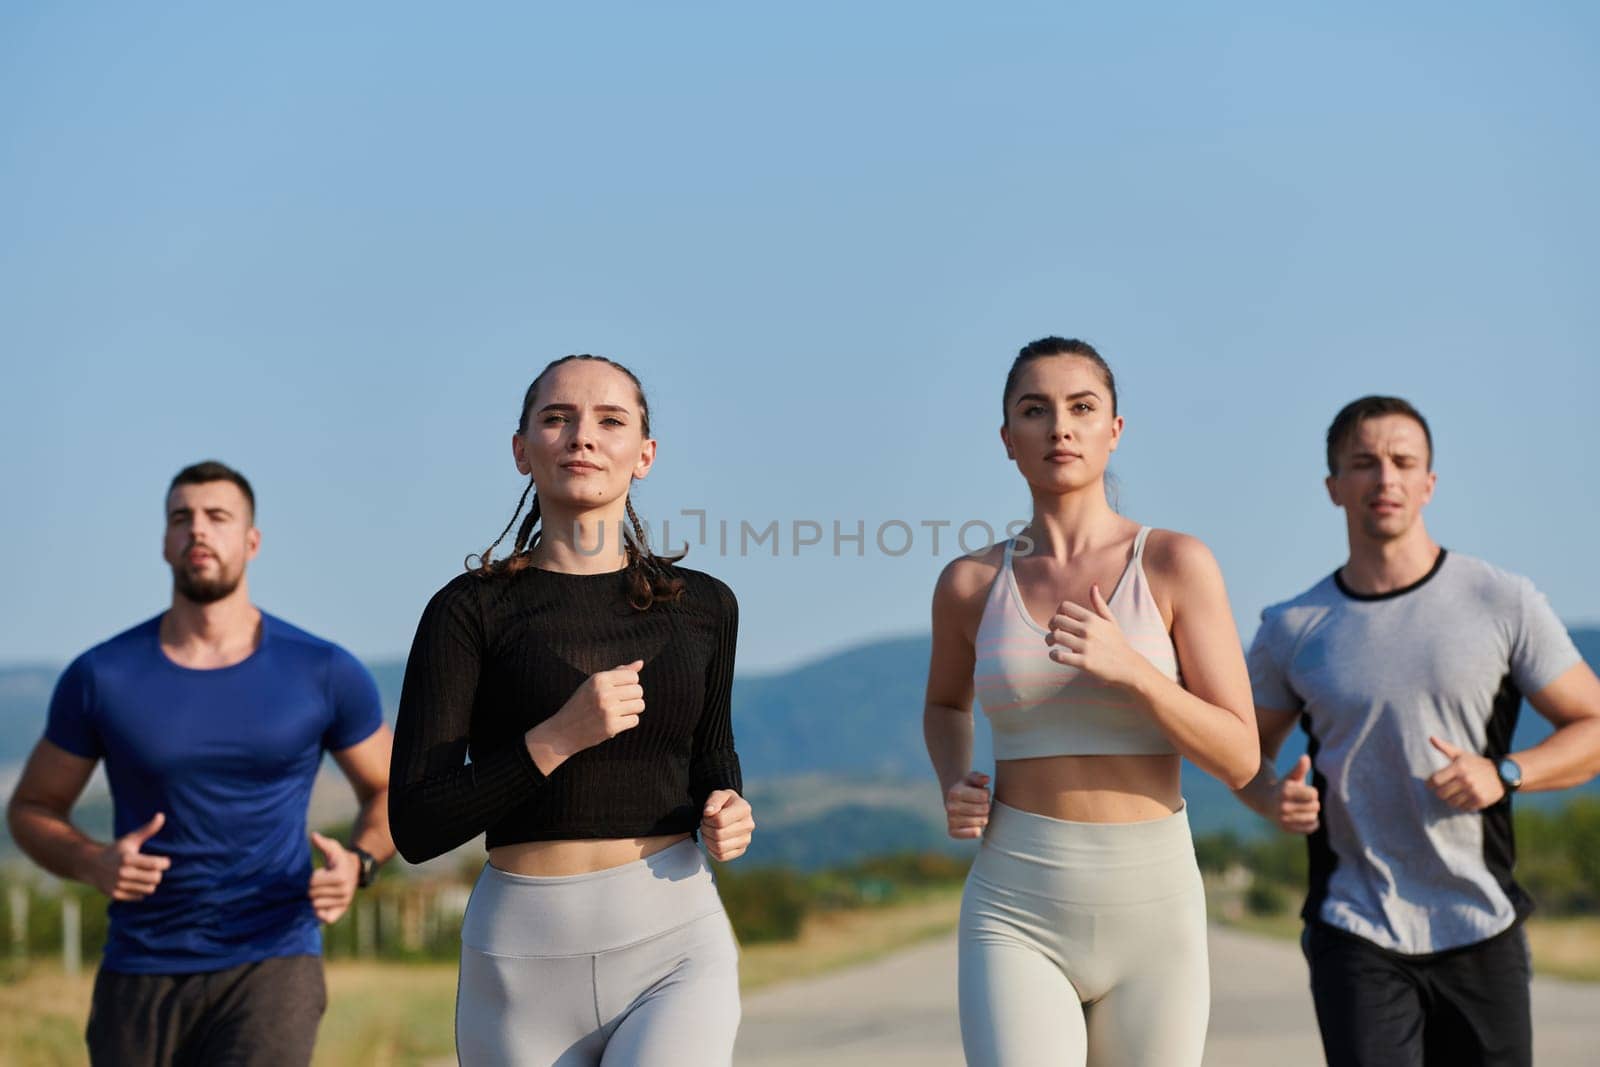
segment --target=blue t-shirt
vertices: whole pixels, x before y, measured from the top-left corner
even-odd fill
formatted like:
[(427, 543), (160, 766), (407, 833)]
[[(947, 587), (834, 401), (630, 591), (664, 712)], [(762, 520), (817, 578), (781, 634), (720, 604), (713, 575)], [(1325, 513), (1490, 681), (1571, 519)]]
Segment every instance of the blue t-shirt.
[(114, 972), (169, 974), (214, 971), (273, 957), (321, 953), (321, 931), (307, 896), (312, 865), (306, 809), (323, 750), (339, 751), (366, 739), (383, 724), (381, 704), (374, 680), (358, 660), (339, 647), (263, 613), (259, 648), (246, 660), (226, 668), (198, 670), (176, 665), (159, 647), (159, 615), (85, 652), (64, 671), (51, 701), (45, 739), (80, 758), (104, 759), (113, 799), (116, 836), (126, 835), (162, 811), (166, 822), (140, 851), (172, 858), (158, 889), (141, 901), (111, 903), (103, 968)]

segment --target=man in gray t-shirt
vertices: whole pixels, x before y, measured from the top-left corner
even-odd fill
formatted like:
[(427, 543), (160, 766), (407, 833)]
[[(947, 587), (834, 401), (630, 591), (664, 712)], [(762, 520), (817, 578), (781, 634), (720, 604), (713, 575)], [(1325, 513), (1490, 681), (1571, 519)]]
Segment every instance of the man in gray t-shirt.
[[(1309, 835), (1310, 877), (1305, 944), (1324, 1047), (1330, 1065), (1531, 1063), (1527, 948), (1518, 925), (1532, 904), (1514, 880), (1510, 793), (1567, 788), (1588, 780), (1600, 766), (1600, 684), (1543, 596), (1525, 579), (1439, 547), (1428, 534), (1420, 514), (1435, 486), (1430, 432), (1420, 413), (1399, 398), (1367, 397), (1345, 406), (1328, 431), (1329, 497), (1345, 512), (1350, 555), (1345, 565), (1301, 595), (1266, 610), (1248, 657), (1263, 753), (1262, 770), (1239, 797), (1285, 830)], [(1523, 696), (1557, 728), (1546, 741), (1520, 753), (1509, 749)], [(1286, 778), (1277, 778), (1273, 760), (1297, 720), (1308, 734), (1308, 752)]]

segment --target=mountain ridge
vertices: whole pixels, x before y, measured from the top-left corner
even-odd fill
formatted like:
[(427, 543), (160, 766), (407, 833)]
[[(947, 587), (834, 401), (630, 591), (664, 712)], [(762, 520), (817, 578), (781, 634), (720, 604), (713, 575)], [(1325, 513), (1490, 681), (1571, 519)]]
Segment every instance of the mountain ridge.
[[(791, 669), (737, 676), (733, 687), (734, 729), (747, 784), (753, 789), (771, 784), (774, 796), (789, 796), (798, 790), (829, 791), (828, 780), (838, 779), (840, 800), (861, 811), (872, 806), (858, 797), (860, 783), (880, 781), (898, 798), (879, 804), (900, 820), (915, 808), (935, 828), (941, 816), (923, 744), (921, 710), (930, 643), (926, 634), (880, 639), (830, 653)], [(45, 709), (59, 669), (44, 664), (0, 669), (0, 790), (8, 794), (23, 761), (42, 730)], [(1266, 824), (1237, 801), (1221, 783), (1185, 764), (1183, 788), (1196, 833), (1227, 829), (1246, 834), (1263, 830)], [(381, 660), (369, 664), (380, 689), (389, 721), (393, 721), (404, 671), (403, 660)], [(1527, 747), (1551, 733), (1549, 724), (1535, 712), (1521, 715), (1513, 747)], [(1587, 662), (1600, 665), (1600, 628), (1574, 628), (1572, 634)], [(989, 731), (980, 724), (975, 731), (974, 767), (992, 768)], [(1575, 792), (1600, 794), (1600, 779), (1575, 791), (1529, 796), (1523, 802), (1558, 803)], [(1280, 755), (1279, 766), (1288, 766), (1304, 748), (1304, 734), (1296, 730)], [(830, 804), (812, 801), (816, 818), (825, 818)]]

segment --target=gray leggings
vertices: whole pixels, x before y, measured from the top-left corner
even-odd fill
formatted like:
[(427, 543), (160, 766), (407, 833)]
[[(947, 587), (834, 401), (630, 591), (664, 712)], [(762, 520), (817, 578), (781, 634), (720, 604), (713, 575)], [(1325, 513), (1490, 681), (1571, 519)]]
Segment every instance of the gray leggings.
[(1080, 823), (1054, 819), (995, 803), (963, 895), (959, 939), (959, 994), (962, 1037), (968, 1064), (974, 1067), (1136, 1067), (1199, 1067), (1209, 1015), (1209, 987), (1204, 896), (1185, 813), (1129, 824)]
[(462, 1067), (562, 1067), (636, 1065), (712, 1067), (730, 1064), (740, 1013), (736, 943), (705, 859), (694, 842), (686, 840), (644, 859), (599, 872), (567, 877), (533, 877), (510, 874), (486, 864), (475, 886), (464, 918), (456, 1017), (457, 1052)]

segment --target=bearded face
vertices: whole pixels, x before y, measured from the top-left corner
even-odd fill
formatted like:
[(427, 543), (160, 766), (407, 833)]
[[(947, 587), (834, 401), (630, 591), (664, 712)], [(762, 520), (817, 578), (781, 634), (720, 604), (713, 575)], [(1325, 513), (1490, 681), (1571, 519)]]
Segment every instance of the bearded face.
[(254, 556), (259, 545), (259, 534), (253, 524), (252, 508), (241, 490), (231, 482), (221, 481), (176, 486), (169, 495), (163, 556), (172, 570), (175, 594), (195, 604), (211, 604), (237, 591), (244, 577), (246, 565)]

